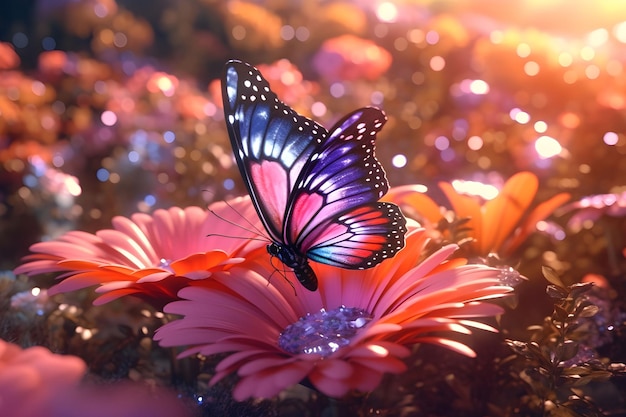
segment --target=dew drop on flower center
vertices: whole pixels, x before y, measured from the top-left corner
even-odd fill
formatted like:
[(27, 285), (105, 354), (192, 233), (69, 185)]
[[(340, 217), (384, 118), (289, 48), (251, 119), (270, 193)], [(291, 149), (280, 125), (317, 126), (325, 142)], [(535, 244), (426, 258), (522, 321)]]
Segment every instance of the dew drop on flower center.
[(315, 313), (309, 313), (294, 323), (286, 327), (284, 331), (280, 334), (278, 344), (284, 350), (292, 354), (315, 354), (326, 357), (344, 346), (349, 345), (352, 338), (373, 319), (368, 312), (359, 308), (341, 306), (341, 307), (329, 310), (322, 309)]

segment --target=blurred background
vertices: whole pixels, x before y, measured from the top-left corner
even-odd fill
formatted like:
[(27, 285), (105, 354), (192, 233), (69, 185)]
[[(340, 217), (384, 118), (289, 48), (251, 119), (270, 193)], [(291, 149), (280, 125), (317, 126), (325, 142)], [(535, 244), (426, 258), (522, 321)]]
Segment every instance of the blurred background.
[[(33, 242), (55, 238), (74, 228), (91, 232), (111, 227), (111, 217), (177, 206), (201, 205), (245, 193), (224, 124), (219, 80), (224, 62), (235, 57), (258, 67), (282, 100), (297, 111), (328, 127), (348, 112), (367, 105), (382, 108), (390, 119), (378, 136), (377, 153), (392, 186), (417, 184), (439, 204), (451, 207), (436, 184), (441, 181), (454, 182), (459, 191), (492, 199), (508, 178), (520, 171), (532, 171), (541, 181), (534, 206), (561, 192), (571, 193), (573, 205), (549, 218), (508, 261), (530, 280), (518, 288), (520, 308), (506, 316), (504, 334), (524, 334), (526, 325), (540, 322), (554, 310), (540, 273), (543, 264), (553, 268), (567, 285), (592, 277), (604, 284), (607, 308), (623, 326), (626, 259), (626, 6), (616, 0), (364, 0), (342, 1), (288, 0), (246, 1), (196, 0), (25, 0), (0, 5), (0, 272), (5, 282)], [(493, 357), (499, 361), (511, 352), (499, 350), (472, 362), (436, 361), (415, 362), (420, 371), (396, 383), (433, 402), (433, 410), (444, 404), (459, 411), (475, 400), (470, 396), (454, 404), (473, 380), (483, 393), (484, 375), (492, 375), (491, 393), (498, 393), (506, 376), (491, 374)], [(118, 351), (121, 363), (112, 363), (108, 356), (90, 369), (106, 378), (127, 378), (126, 362), (135, 366), (138, 347), (129, 343), (120, 348), (102, 336), (105, 346), (66, 345), (66, 326), (24, 316), (20, 326), (7, 327), (23, 345), (46, 342), (52, 349), (70, 351), (87, 358)], [(622, 362), (624, 331), (603, 323), (611, 342), (602, 354)], [(72, 313), (72, 321), (85, 320), (91, 325), (110, 313), (90, 307), (91, 298), (83, 299), (86, 313)], [(120, 304), (125, 308), (111, 319), (127, 325), (137, 318), (138, 304)], [(195, 381), (194, 363), (175, 370)], [(468, 369), (465, 382), (456, 386), (447, 376), (461, 375)], [(13, 275), (3, 294), (15, 294)], [(521, 398), (520, 391), (508, 391), (505, 400)], [(145, 374), (159, 373), (158, 366), (149, 365)], [(488, 351), (500, 344), (500, 340), (482, 346)], [(53, 281), (46, 276), (38, 285), (48, 287)], [(28, 289), (35, 284), (22, 281), (15, 285)], [(375, 398), (389, 398), (383, 387)], [(441, 386), (457, 390), (452, 397)], [(432, 358), (442, 358), (440, 351), (432, 351)], [(168, 370), (161, 379), (172, 382)]]
[[(109, 226), (111, 217), (176, 205), (200, 205), (244, 192), (224, 126), (218, 78), (226, 59), (238, 58), (259, 67), (284, 102), (328, 127), (345, 113), (368, 104), (382, 108), (390, 118), (379, 137), (377, 152), (392, 185), (424, 184), (435, 201), (445, 204), (435, 183), (460, 179), (497, 189), (512, 173), (529, 169), (540, 178), (539, 202), (561, 191), (571, 192), (574, 201), (590, 194), (624, 193), (626, 180), (626, 8), (613, 1), (556, 0), (356, 1), (70, 0), (33, 0), (3, 4), (0, 22), (0, 268), (11, 269), (34, 241), (50, 239), (71, 228), (92, 231)], [(572, 274), (571, 282), (590, 272), (617, 274), (622, 270), (625, 226), (622, 220), (624, 199), (602, 203), (602, 221), (580, 222), (567, 229), (567, 217), (557, 218), (550, 236), (537, 237), (535, 258), (548, 249), (557, 268)]]

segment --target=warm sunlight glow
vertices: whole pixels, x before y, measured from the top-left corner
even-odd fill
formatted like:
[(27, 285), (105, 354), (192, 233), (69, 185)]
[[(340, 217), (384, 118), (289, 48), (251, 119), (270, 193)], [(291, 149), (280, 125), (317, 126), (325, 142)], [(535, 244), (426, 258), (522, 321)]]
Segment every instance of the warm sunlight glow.
[(545, 159), (551, 158), (558, 155), (562, 152), (562, 147), (559, 142), (555, 139), (549, 136), (540, 136), (535, 142), (535, 149), (538, 154), (540, 158)]
[(387, 22), (394, 22), (397, 20), (398, 12), (397, 7), (393, 3), (389, 2), (382, 2), (376, 10), (376, 15), (380, 21)]
[(457, 192), (464, 194), (476, 196), (483, 198), (485, 200), (491, 200), (497, 196), (499, 192), (498, 188), (493, 185), (489, 184), (485, 184), (477, 181), (455, 180), (451, 183)]

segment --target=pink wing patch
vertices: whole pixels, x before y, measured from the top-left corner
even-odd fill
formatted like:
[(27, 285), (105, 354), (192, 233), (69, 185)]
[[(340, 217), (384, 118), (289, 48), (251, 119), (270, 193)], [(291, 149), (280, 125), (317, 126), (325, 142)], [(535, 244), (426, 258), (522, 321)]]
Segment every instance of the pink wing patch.
[(377, 203), (356, 208), (340, 215), (335, 219), (328, 219), (318, 224), (312, 232), (306, 236), (302, 244), (303, 251), (306, 251), (308, 257), (316, 261), (341, 267), (362, 268), (368, 268), (393, 255), (404, 246), (405, 220), (397, 206), (386, 203)]
[(324, 196), (317, 194), (301, 193), (294, 202), (292, 208), (290, 215), (290, 223), (284, 233), (289, 233), (289, 235), (285, 237), (285, 241), (294, 243), (305, 229), (314, 219), (318, 215), (324, 204)]
[(257, 190), (257, 195), (261, 197), (258, 202), (265, 214), (263, 221), (268, 223), (266, 228), (282, 240), (281, 233), (283, 229), (283, 217), (286, 210), (289, 187), (287, 180), (287, 173), (279, 162), (264, 161), (260, 163), (251, 164), (250, 169), (250, 176)]

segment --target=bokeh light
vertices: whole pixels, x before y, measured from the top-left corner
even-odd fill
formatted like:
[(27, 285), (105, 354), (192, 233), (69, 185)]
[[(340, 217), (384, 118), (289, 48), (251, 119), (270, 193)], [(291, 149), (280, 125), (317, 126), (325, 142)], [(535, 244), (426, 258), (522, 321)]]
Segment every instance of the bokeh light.
[(445, 67), (446, 63), (444, 58), (440, 56), (435, 56), (431, 58), (430, 63), (430, 68), (434, 71), (442, 71)]
[[(626, 186), (626, 9), (618, 1), (527, 0), (514, 5), (493, 1), (266, 1), (119, 2), (114, 0), (15, 2), (0, 19), (0, 239), (4, 268), (12, 268), (38, 240), (51, 240), (73, 229), (97, 231), (111, 224), (113, 217), (150, 214), (159, 208), (206, 205), (248, 193), (233, 155), (225, 121), (220, 80), (225, 59), (236, 58), (257, 65), (280, 99), (303, 115), (329, 128), (348, 113), (370, 105), (383, 110), (388, 120), (376, 136), (376, 155), (392, 188), (409, 185), (434, 201), (429, 218), (422, 200), (415, 200), (417, 208), (410, 212), (410, 197), (401, 208), (428, 229), (430, 244), (461, 243), (459, 253), (467, 248), (469, 230), (477, 226), (446, 203), (440, 184), (452, 182), (454, 190), (477, 199), (462, 196), (462, 202), (486, 200), (492, 203), (479, 210), (496, 210), (499, 194), (509, 203), (521, 204), (532, 183), (509, 191), (502, 184), (517, 172), (531, 170), (538, 178), (535, 208), (556, 194), (571, 193), (572, 211), (556, 213), (535, 225), (538, 232), (510, 259), (499, 260), (519, 264), (530, 281), (528, 293), (543, 285), (540, 270), (544, 264), (556, 269), (567, 285), (579, 282), (588, 270), (607, 275), (613, 297), (610, 302), (625, 299), (623, 287), (614, 279), (624, 274), (624, 199), (619, 197)], [(131, 359), (142, 366), (132, 366), (128, 374), (149, 384), (171, 384), (169, 372), (150, 369), (148, 356), (170, 357), (145, 343), (157, 325), (137, 322), (124, 308), (134, 308), (121, 302), (114, 318), (133, 331), (118, 346), (133, 346)], [(68, 352), (79, 350), (81, 342), (101, 343), (103, 334), (88, 301), (58, 298), (66, 306), (55, 310), (55, 323), (67, 318), (73, 331), (56, 341), (55, 349)], [(410, 372), (405, 380), (389, 378), (406, 397), (428, 402), (433, 387), (427, 379), (440, 369), (446, 375), (458, 374), (442, 360), (429, 373)], [(502, 320), (505, 335), (524, 333), (531, 315), (538, 324), (553, 308), (520, 305), (522, 320)], [(203, 388), (193, 396), (213, 413), (213, 402), (226, 397), (202, 380), (181, 380), (181, 386)], [(532, 402), (522, 403), (517, 395), (484, 397), (531, 415)], [(462, 404), (464, 414), (472, 413), (461, 395), (457, 401), (437, 401), (451, 408), (439, 414), (458, 415), (453, 408)], [(34, 298), (45, 295), (46, 276), (29, 292)], [(6, 281), (0, 270), (0, 289), (25, 284), (20, 278)], [(515, 209), (504, 210), (494, 228), (509, 221)], [(372, 413), (402, 415), (379, 407), (368, 408)], [(326, 414), (341, 410), (329, 410), (339, 403), (314, 409)], [(579, 387), (583, 399), (594, 394), (587, 386)], [(269, 287), (290, 272), (271, 275)], [(30, 332), (11, 332), (29, 343)], [(505, 327), (510, 323), (521, 323), (514, 334)], [(136, 363), (108, 359), (97, 363)], [(260, 406), (261, 400), (236, 406)], [(183, 372), (178, 377), (188, 379), (193, 372)], [(519, 230), (501, 239), (519, 237)], [(367, 400), (385, 397), (375, 392)]]
[(491, 200), (495, 198), (499, 193), (499, 189), (495, 186), (490, 184), (486, 184), (478, 181), (464, 180), (452, 180), (451, 184), (458, 193), (465, 194), (473, 196), (477, 196), (485, 200)]
[(526, 124), (531, 120), (530, 115), (526, 112), (518, 108), (513, 108), (509, 113), (510, 118), (520, 124)]
[(561, 145), (557, 140), (552, 137), (543, 135), (545, 136), (541, 136), (535, 140), (535, 149), (537, 153), (540, 158), (545, 159), (551, 158), (560, 154), (563, 149)]
[(614, 132), (606, 132), (603, 136), (603, 140), (605, 144), (612, 146), (617, 144), (619, 140), (619, 136)]
[(397, 168), (401, 168), (405, 167), (408, 161), (407, 160), (406, 156), (402, 154), (396, 154), (392, 159), (392, 165)]
[(376, 14), (377, 18), (381, 21), (390, 23), (396, 21), (398, 16), (398, 10), (395, 4), (389, 1), (385, 1), (380, 3), (376, 9)]
[(117, 120), (117, 116), (114, 112), (107, 110), (102, 113), (101, 118), (102, 123), (107, 126), (112, 126), (116, 124), (118, 119)]

